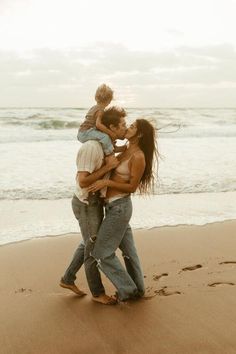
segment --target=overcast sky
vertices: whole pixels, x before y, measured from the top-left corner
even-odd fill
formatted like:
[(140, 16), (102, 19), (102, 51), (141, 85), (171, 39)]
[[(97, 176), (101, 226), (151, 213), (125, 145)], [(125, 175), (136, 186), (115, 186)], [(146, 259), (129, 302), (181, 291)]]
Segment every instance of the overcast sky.
[(122, 0), (118, 1), (102, 0), (0, 0), (0, 107), (45, 106), (86, 107), (93, 103), (94, 93), (98, 85), (104, 82), (111, 85), (115, 92), (116, 102), (127, 107), (236, 107), (236, 0)]

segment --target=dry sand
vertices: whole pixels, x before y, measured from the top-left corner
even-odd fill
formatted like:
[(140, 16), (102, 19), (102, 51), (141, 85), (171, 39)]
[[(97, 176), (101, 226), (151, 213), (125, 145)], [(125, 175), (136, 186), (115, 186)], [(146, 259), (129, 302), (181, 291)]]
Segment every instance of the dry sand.
[[(0, 311), (1, 315), (0, 328), (0, 354), (52, 353), (117, 354), (152, 354), (189, 354), (197, 353), (236, 354), (236, 220), (202, 226), (184, 226), (157, 228), (150, 230), (135, 230), (135, 240), (144, 270), (147, 293), (152, 299), (114, 306), (105, 306), (92, 302), (89, 294), (83, 298), (79, 298), (69, 291), (58, 286), (59, 279), (68, 263), (80, 239), (80, 234), (64, 235), (59, 237), (36, 239), (0, 247)], [(83, 268), (79, 273), (77, 284), (88, 292)], [(105, 278), (104, 281), (108, 293), (113, 293), (114, 289)]]

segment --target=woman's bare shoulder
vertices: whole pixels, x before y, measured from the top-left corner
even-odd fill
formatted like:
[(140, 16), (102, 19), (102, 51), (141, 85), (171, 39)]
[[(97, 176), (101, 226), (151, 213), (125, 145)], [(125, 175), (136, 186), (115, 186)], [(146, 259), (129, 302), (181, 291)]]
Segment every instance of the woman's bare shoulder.
[(140, 150), (136, 151), (133, 155), (131, 159), (131, 161), (140, 162), (138, 163), (145, 162), (145, 157), (144, 153)]
[(145, 156), (142, 150), (140, 150), (136, 151), (133, 155), (134, 157), (139, 158), (144, 158)]

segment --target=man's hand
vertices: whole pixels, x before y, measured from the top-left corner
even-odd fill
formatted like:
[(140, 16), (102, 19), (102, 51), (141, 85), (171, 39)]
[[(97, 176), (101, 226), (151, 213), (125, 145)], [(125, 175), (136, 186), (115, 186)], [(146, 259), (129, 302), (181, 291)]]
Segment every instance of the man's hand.
[(103, 177), (106, 173), (115, 168), (116, 168), (119, 163), (119, 162), (115, 156), (116, 155), (110, 155), (105, 158), (105, 165), (104, 165), (98, 170), (90, 174), (89, 172), (85, 171), (81, 171), (77, 172), (77, 181), (79, 184), (81, 188), (86, 188), (90, 185), (98, 180), (98, 179)]
[(92, 184), (87, 188), (88, 192), (95, 192), (104, 188), (105, 187), (107, 187), (109, 183), (109, 180), (107, 180), (101, 179), (103, 180), (98, 180), (94, 183)]
[(106, 157), (105, 156), (105, 161), (106, 167), (110, 168), (108, 169), (113, 169), (117, 167), (119, 163), (118, 159), (114, 156), (116, 155), (110, 155)]

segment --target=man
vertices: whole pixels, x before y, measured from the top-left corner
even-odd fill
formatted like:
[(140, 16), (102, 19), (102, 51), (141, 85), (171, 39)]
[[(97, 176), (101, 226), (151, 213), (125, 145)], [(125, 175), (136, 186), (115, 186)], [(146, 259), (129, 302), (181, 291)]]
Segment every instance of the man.
[[(102, 178), (106, 173), (117, 166), (119, 162), (113, 155), (106, 158), (106, 163), (103, 164), (104, 158), (104, 154), (100, 143), (96, 141), (90, 140), (83, 144), (78, 153), (76, 162), (77, 164), (76, 190), (75, 194), (72, 200), (72, 206), (74, 214), (79, 223), (83, 240), (77, 249), (70, 264), (60, 282), (60, 286), (71, 290), (81, 297), (86, 294), (75, 285), (76, 274), (84, 262), (87, 281), (91, 292), (93, 296), (93, 300), (105, 304), (115, 304), (115, 299), (105, 294), (105, 290), (103, 286), (97, 264), (93, 257), (90, 256), (94, 243), (96, 239), (96, 235), (103, 218), (103, 205), (99, 193), (89, 195), (86, 188), (97, 180)], [(126, 112), (122, 109), (112, 107), (105, 112), (103, 123), (113, 132), (117, 139), (123, 139), (126, 132), (126, 124), (125, 120)]]

